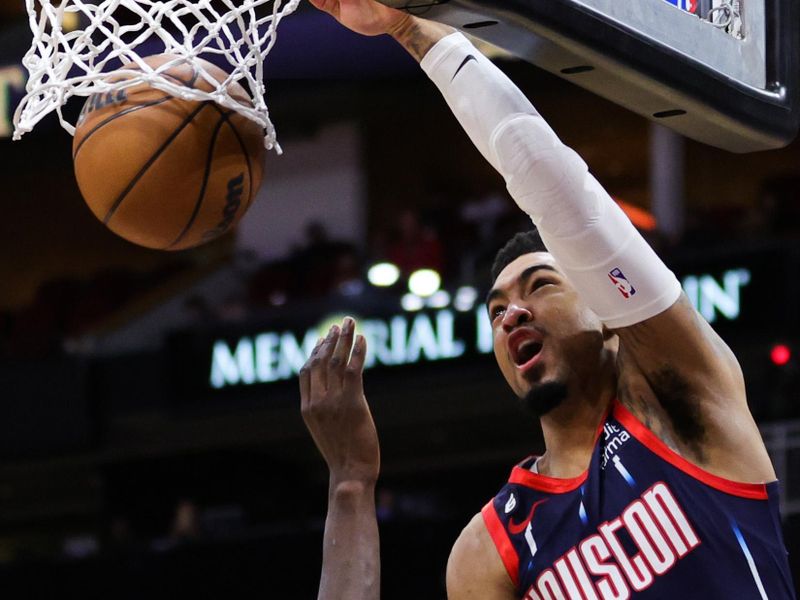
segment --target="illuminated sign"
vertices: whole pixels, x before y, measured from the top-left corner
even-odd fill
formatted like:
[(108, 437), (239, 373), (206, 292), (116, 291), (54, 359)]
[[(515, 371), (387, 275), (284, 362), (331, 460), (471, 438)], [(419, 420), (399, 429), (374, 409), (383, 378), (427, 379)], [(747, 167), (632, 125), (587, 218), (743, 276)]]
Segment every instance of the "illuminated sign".
[(0, 67), (0, 138), (5, 137), (10, 137), (13, 132), (12, 115), (13, 117), (13, 106), (12, 97), (23, 92), (25, 83), (25, 74), (23, 68), (19, 66), (8, 66), (6, 67)]
[[(387, 317), (358, 319), (358, 332), (365, 336), (369, 348), (364, 367), (406, 365), (459, 358), (466, 354), (486, 354), (492, 352), (492, 330), (485, 308), (479, 305), (466, 313), (446, 308), (431, 312), (408, 312)], [(292, 331), (268, 331), (241, 337), (231, 343), (225, 340), (216, 340), (212, 346), (209, 384), (215, 390), (232, 386), (249, 385), (287, 380), (297, 375), (321, 335), (326, 332), (328, 326), (314, 326), (299, 334)], [(741, 314), (741, 289), (751, 281), (750, 271), (743, 268), (724, 271), (720, 280), (708, 274), (685, 276), (682, 285), (691, 302), (707, 321), (714, 322), (720, 316), (729, 321), (737, 320)], [(324, 321), (330, 323), (341, 319), (329, 317)]]
[[(479, 306), (472, 314), (474, 335), (472, 340), (459, 339), (456, 330), (456, 313), (448, 308), (431, 313), (408, 313), (384, 319), (358, 319), (358, 332), (365, 336), (369, 349), (365, 362), (365, 369), (379, 365), (390, 366), (413, 364), (423, 361), (435, 361), (458, 358), (469, 349), (473, 352), (488, 353), (492, 348), (491, 327), (485, 309)], [(216, 389), (236, 385), (274, 382), (288, 379), (298, 374), (320, 336), (321, 329), (314, 326), (299, 336), (290, 331), (280, 332), (267, 332), (241, 338), (232, 345), (221, 339), (213, 344), (210, 379), (210, 385)]]
[(682, 282), (682, 286), (690, 301), (698, 312), (710, 323), (715, 322), (718, 314), (731, 321), (738, 319), (741, 313), (741, 289), (751, 282), (751, 275), (748, 269), (743, 268), (724, 271), (721, 285), (712, 275), (690, 275), (685, 277)]

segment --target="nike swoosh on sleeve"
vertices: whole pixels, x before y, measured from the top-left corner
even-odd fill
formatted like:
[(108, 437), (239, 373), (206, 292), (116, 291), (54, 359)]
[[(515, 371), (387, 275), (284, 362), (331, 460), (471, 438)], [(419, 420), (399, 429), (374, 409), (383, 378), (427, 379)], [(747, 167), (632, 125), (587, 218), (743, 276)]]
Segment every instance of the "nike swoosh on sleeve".
[(508, 530), (510, 534), (515, 535), (523, 532), (531, 521), (535, 513), (536, 508), (541, 504), (547, 501), (549, 499), (545, 498), (534, 503), (531, 508), (529, 515), (520, 523), (515, 523), (513, 519), (509, 519)]
[(474, 55), (470, 54), (464, 59), (457, 69), (455, 73), (451, 79), (451, 83), (455, 78), (468, 62), (473, 61), (477, 61), (476, 57)]

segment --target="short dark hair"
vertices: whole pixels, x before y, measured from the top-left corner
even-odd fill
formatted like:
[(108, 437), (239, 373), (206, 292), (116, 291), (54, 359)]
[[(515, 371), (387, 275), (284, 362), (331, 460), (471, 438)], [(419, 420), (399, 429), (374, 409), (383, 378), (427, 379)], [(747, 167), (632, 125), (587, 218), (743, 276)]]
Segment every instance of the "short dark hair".
[(533, 229), (515, 234), (497, 253), (493, 262), (490, 273), (492, 283), (496, 280), (501, 271), (509, 264), (522, 255), (537, 252), (548, 252), (541, 238), (537, 229)]

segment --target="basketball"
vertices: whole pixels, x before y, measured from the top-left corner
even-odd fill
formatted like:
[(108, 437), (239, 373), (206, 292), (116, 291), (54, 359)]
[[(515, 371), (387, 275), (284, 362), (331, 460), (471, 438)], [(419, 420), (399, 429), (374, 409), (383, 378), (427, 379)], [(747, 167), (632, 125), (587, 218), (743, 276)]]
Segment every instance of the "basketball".
[[(242, 115), (213, 102), (181, 99), (142, 83), (117, 91), (92, 95), (87, 99), (77, 122), (72, 151), (76, 178), (83, 197), (91, 210), (111, 231), (135, 244), (159, 250), (182, 250), (213, 240), (232, 228), (247, 211), (260, 185), (263, 173), (264, 131), (258, 124)], [(182, 86), (211, 91), (216, 87), (201, 76), (199, 69), (184, 63), (163, 71), (165, 76)], [(232, 82), (227, 91), (235, 100), (250, 105), (249, 97), (242, 86)], [(209, 62), (198, 59), (213, 78), (223, 82), (227, 74)], [(176, 57), (170, 55), (156, 55), (143, 60), (154, 68)], [(118, 81), (125, 76), (112, 74), (108, 80)]]

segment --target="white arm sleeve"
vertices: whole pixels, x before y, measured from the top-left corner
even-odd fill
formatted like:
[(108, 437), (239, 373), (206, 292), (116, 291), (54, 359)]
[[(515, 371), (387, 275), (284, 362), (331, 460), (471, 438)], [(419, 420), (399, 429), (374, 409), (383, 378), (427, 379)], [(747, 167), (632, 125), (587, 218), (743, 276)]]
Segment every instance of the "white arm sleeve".
[(582, 297), (609, 328), (618, 328), (638, 323), (664, 311), (678, 299), (681, 290), (679, 282), (639, 234), (619, 207), (589, 172), (585, 163), (573, 150), (564, 145), (527, 99), (508, 78), (458, 32), (441, 39), (422, 60), (421, 66), (442, 93), (451, 109), (479, 151), (504, 178), (512, 198), (531, 217), (548, 249)]

